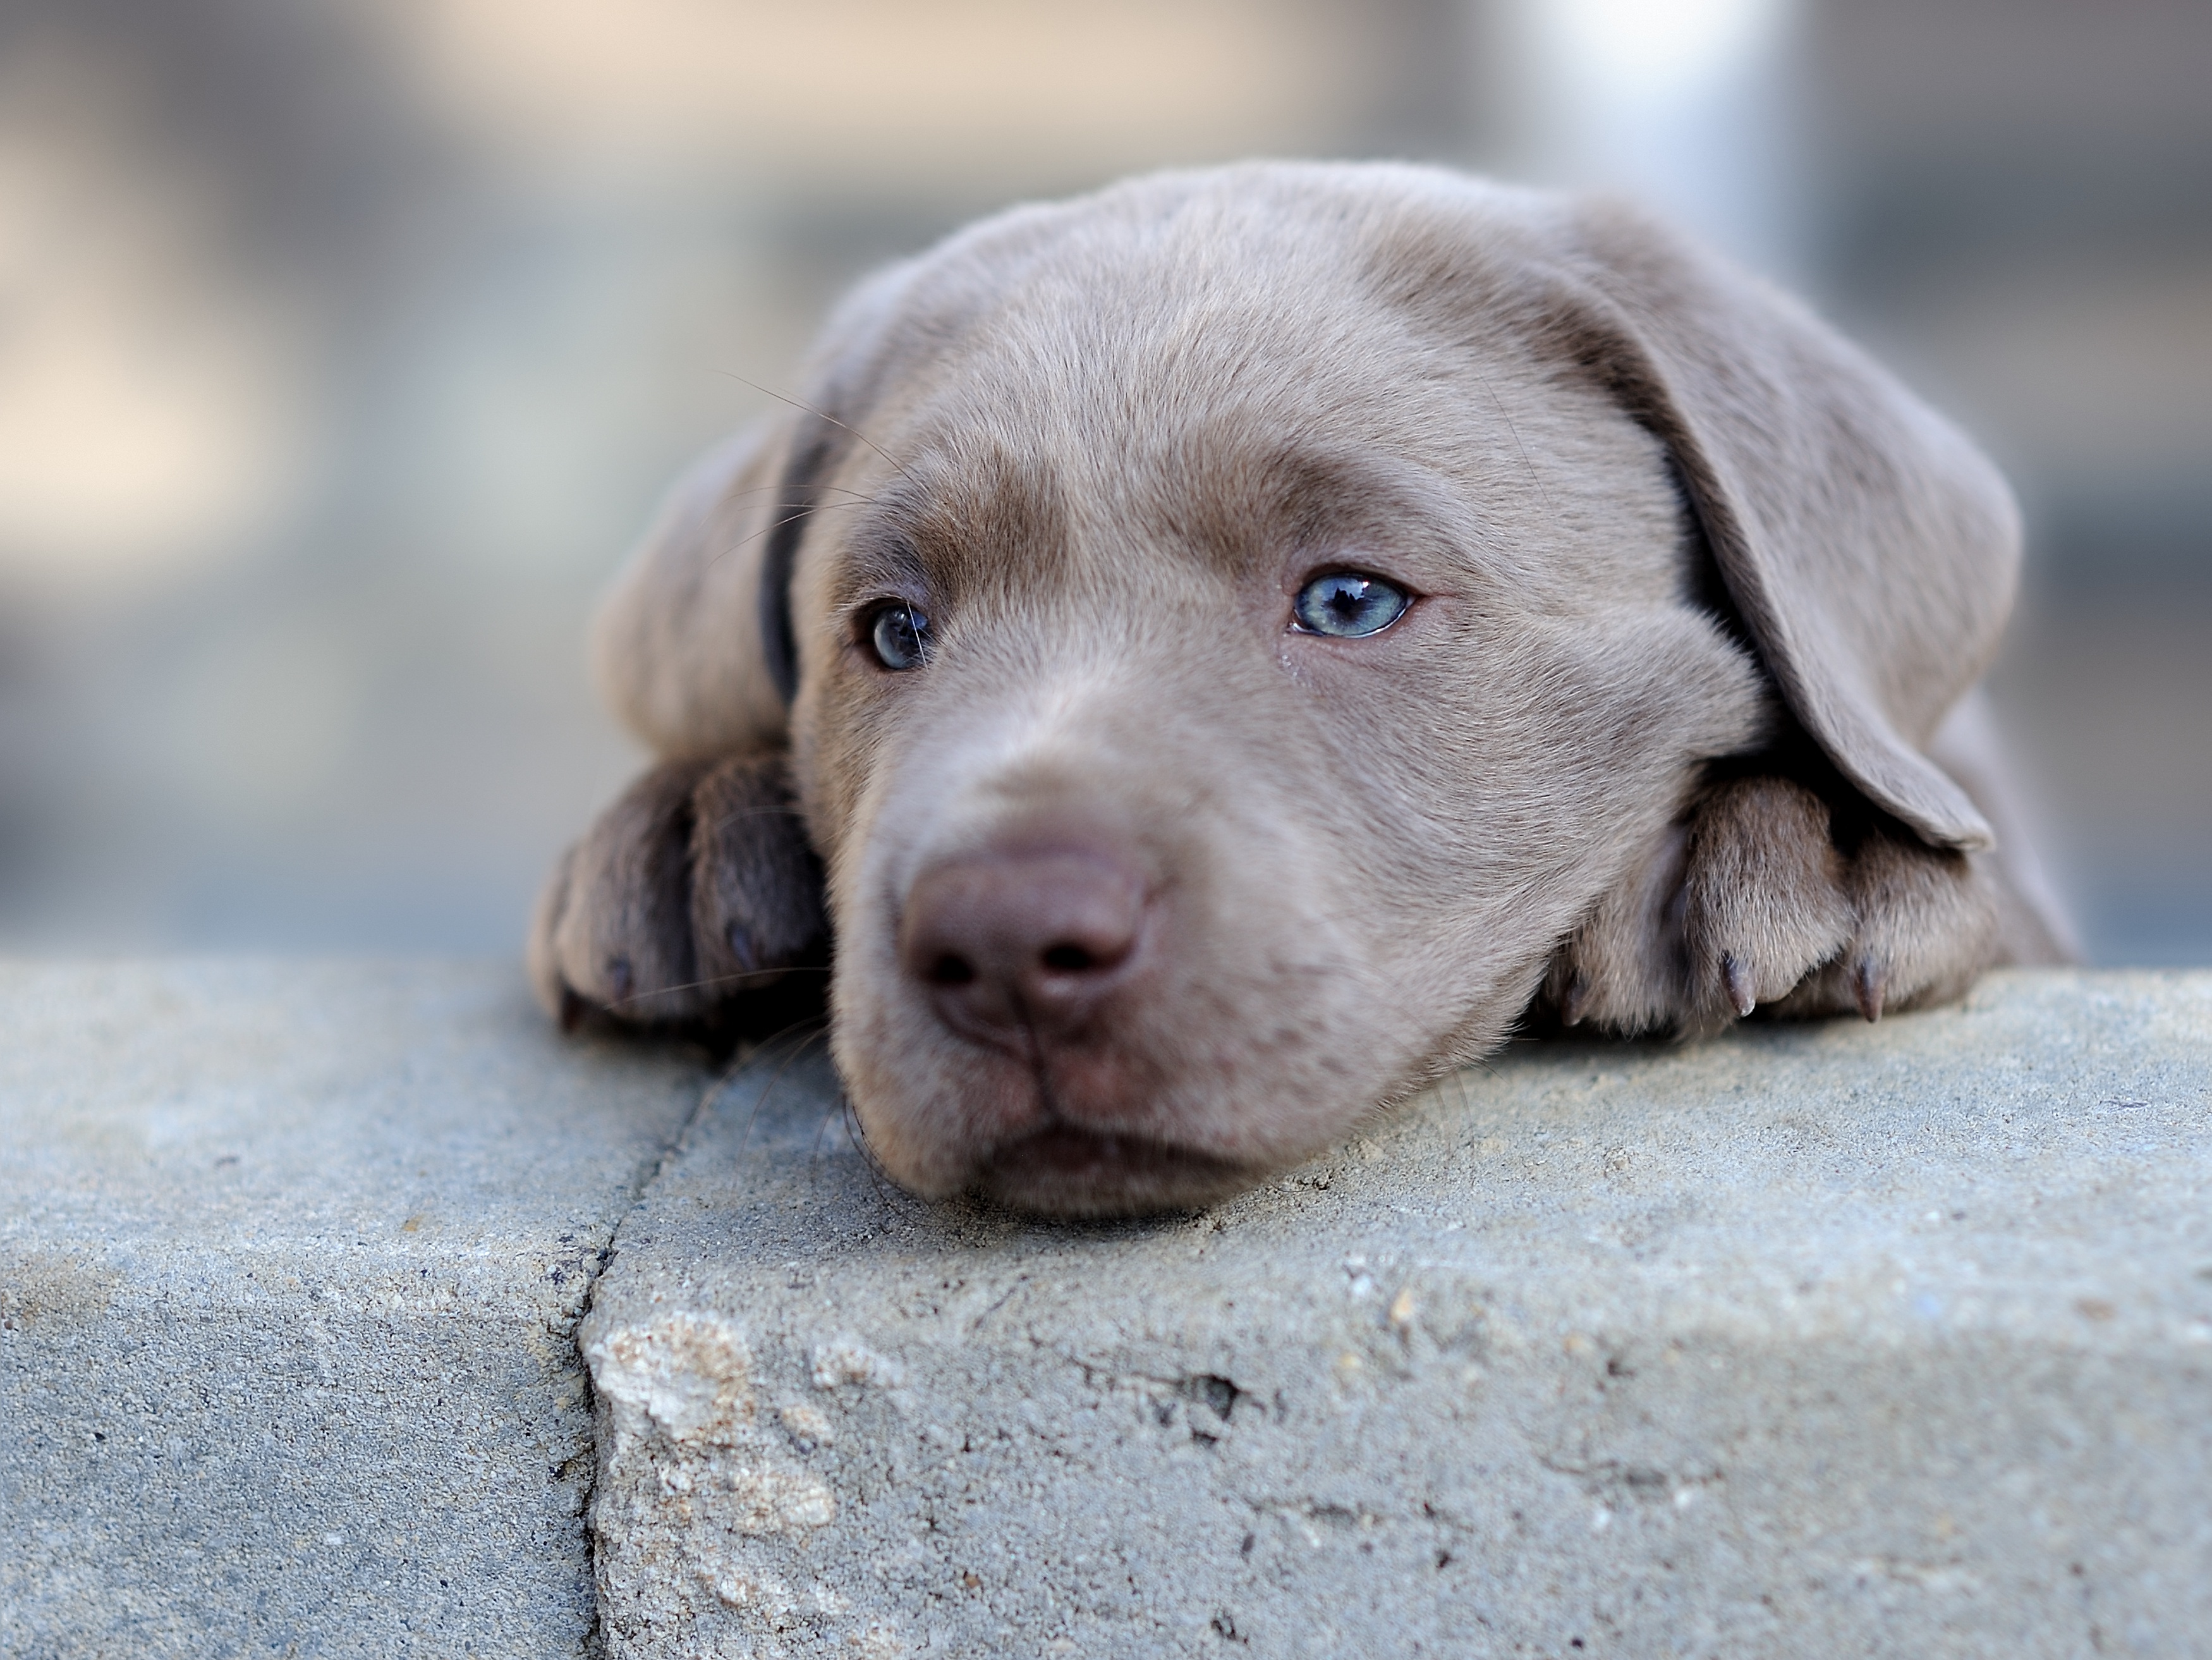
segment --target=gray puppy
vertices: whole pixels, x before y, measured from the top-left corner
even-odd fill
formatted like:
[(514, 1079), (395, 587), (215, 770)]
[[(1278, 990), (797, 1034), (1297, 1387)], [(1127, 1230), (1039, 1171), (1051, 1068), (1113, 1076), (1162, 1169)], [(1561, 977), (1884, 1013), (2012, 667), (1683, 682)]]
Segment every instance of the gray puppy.
[(1382, 1104), (1487, 1052), (1524, 1021), (1698, 1035), (1751, 1013), (1865, 1015), (1954, 998), (1992, 964), (2057, 959), (2060, 937), (1995, 797), (1973, 695), (2013, 600), (2020, 537), (2004, 483), (1967, 441), (1799, 306), (1632, 211), (1401, 166), (1255, 165), (1157, 176), (991, 219), (864, 284), (831, 319), (793, 414), (717, 452), (682, 485), (597, 621), (596, 671), (620, 715), (662, 758), (560, 864), (540, 904), (529, 957), (548, 1005), (653, 1025), (709, 1017), (791, 969), (829, 963), (831, 1049), (870, 1147), (892, 1177), (926, 1196), (975, 1190), (1047, 1212), (1116, 1212), (1204, 1202), (1313, 1154)]

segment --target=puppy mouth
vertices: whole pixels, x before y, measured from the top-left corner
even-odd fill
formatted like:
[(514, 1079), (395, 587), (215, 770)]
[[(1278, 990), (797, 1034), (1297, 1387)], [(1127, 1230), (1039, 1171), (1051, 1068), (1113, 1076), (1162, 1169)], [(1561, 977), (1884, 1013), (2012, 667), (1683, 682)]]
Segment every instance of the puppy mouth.
[(1264, 1171), (1203, 1151), (1082, 1128), (1061, 1121), (1006, 1143), (995, 1149), (978, 1172), (975, 1186), (994, 1200), (1017, 1208), (1058, 1215), (1117, 1215), (1194, 1207), (1249, 1187)]

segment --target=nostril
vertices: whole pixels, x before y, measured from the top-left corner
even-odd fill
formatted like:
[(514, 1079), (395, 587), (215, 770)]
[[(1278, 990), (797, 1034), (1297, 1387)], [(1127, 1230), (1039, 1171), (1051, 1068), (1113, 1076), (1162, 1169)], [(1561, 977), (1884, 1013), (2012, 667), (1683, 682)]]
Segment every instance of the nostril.
[(898, 955), (904, 974), (945, 1024), (965, 1037), (1028, 1054), (1042, 1034), (1060, 1041), (1113, 1017), (1112, 1007), (1130, 997), (1149, 899), (1133, 859), (1089, 847), (1028, 847), (1016, 842), (929, 866), (918, 874), (907, 893), (899, 925)]
[(973, 964), (965, 958), (955, 953), (946, 952), (937, 957), (928, 969), (927, 977), (930, 983), (940, 986), (959, 986), (971, 983), (976, 977), (976, 971)]

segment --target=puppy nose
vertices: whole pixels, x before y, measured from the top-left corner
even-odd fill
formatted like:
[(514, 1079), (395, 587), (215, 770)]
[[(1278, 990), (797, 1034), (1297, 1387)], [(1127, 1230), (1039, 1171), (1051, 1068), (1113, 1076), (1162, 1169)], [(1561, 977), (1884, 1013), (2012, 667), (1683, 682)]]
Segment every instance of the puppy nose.
[(1146, 886), (1125, 860), (1109, 853), (1085, 848), (1049, 848), (983, 853), (940, 863), (926, 870), (908, 892), (899, 943), (905, 970), (926, 986), (941, 1018), (962, 1034), (1004, 1047), (1019, 1044), (1024, 1030), (1042, 1040), (1073, 1036), (1091, 1019), (1106, 993), (1126, 976), (1139, 951), (1146, 905)]

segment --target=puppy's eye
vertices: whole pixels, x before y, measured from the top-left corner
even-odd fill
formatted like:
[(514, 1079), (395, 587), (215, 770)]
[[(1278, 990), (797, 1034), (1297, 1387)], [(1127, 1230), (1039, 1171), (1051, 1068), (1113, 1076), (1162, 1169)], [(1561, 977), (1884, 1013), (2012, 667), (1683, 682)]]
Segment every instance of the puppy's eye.
[(866, 621), (866, 643), (878, 662), (885, 669), (896, 672), (920, 667), (925, 660), (931, 634), (931, 623), (927, 614), (906, 601), (895, 601), (877, 608)]
[(1300, 590), (1293, 604), (1294, 618), (1300, 631), (1353, 639), (1378, 633), (1396, 621), (1411, 605), (1411, 595), (1381, 578), (1353, 571), (1336, 571), (1314, 578)]

